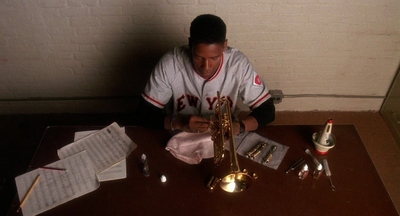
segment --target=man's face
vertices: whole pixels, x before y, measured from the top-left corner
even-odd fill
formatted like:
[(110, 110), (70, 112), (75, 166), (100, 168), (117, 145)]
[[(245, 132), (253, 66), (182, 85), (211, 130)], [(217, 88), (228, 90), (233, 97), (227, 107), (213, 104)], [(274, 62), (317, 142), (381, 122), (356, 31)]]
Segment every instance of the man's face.
[(202, 43), (192, 46), (191, 53), (192, 51), (192, 59), (193, 65), (196, 71), (199, 75), (205, 79), (209, 78), (213, 75), (220, 65), (224, 50), (225, 50), (227, 46), (227, 42), (226, 41), (223, 45), (218, 43), (210, 44), (206, 44)]

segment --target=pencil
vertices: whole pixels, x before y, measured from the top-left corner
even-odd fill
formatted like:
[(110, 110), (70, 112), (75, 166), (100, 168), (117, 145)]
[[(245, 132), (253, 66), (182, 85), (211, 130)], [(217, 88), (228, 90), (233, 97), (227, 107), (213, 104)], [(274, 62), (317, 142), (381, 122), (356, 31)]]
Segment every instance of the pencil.
[(29, 189), (28, 191), (22, 200), (18, 209), (18, 211), (21, 209), (29, 197), (32, 192), (34, 188), (37, 184), (39, 182), (40, 174), (39, 174), (34, 181), (32, 185)]

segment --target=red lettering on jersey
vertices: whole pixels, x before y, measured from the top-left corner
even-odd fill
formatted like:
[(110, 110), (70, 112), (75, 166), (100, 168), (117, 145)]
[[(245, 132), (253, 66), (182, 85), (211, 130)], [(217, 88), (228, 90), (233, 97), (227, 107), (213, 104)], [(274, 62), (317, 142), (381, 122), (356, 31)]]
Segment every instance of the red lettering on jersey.
[[(209, 98), (206, 98), (207, 101), (209, 105), (208, 109), (210, 110), (214, 110), (214, 105), (218, 98), (216, 97), (212, 98), (213, 99)], [(232, 100), (228, 95), (227, 100), (228, 100), (230, 104), (230, 105), (231, 110), (233, 106), (233, 102)], [(225, 98), (225, 96), (224, 96), (220, 98)]]
[(206, 98), (207, 101), (209, 106), (208, 109), (210, 110), (214, 110), (214, 108), (213, 108), (216, 101), (217, 101), (217, 97), (213, 97), (215, 98)]
[(261, 85), (262, 83), (262, 81), (259, 75), (257, 73), (256, 76), (254, 78), (253, 84), (256, 85)]
[(188, 103), (189, 103), (189, 106), (196, 107), (197, 107), (197, 106), (199, 99), (198, 97), (190, 95), (186, 95)]
[(182, 96), (177, 99), (177, 110), (178, 112), (182, 111), (185, 107), (186, 106), (183, 102), (183, 101), (185, 97), (183, 94)]

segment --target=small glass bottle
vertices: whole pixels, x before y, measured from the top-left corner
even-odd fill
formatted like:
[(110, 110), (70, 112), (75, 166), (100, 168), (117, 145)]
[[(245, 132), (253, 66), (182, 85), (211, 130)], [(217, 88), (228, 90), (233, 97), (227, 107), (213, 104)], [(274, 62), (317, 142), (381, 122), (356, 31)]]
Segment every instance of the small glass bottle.
[(151, 176), (150, 175), (150, 173), (149, 169), (147, 156), (144, 154), (142, 154), (141, 160), (143, 164), (143, 175), (147, 177)]
[(322, 164), (319, 164), (317, 168), (313, 173), (313, 177), (316, 179), (318, 179), (320, 176), (323, 170)]
[(308, 176), (309, 171), (308, 166), (306, 163), (299, 172), (298, 175), (299, 179), (303, 180), (304, 179)]

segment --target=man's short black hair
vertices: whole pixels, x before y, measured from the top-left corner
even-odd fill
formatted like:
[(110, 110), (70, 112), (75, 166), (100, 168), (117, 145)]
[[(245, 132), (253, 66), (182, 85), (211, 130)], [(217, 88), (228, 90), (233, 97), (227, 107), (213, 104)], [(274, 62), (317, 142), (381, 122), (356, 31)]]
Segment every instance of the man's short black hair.
[(226, 37), (226, 26), (224, 22), (220, 17), (210, 14), (205, 14), (197, 16), (191, 23), (190, 30), (190, 44), (195, 45), (200, 43), (211, 44), (215, 43), (224, 44)]

